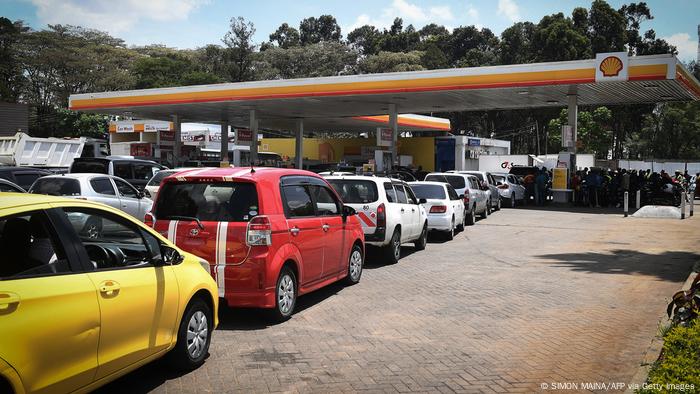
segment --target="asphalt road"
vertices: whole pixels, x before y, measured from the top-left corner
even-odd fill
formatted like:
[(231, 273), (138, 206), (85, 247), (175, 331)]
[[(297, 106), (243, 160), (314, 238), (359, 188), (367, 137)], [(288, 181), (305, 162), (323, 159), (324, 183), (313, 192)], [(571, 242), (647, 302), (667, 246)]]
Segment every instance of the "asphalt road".
[(416, 252), (408, 245), (399, 264), (388, 266), (370, 253), (360, 284), (350, 287), (334, 285), (298, 299), (298, 310), (290, 321), (270, 327), (260, 311), (222, 309), (220, 328), (214, 332), (209, 358), (203, 367), (184, 375), (171, 374), (162, 362), (154, 362), (104, 387), (101, 392), (214, 392), (218, 393), (237, 392), (531, 392), (576, 383), (629, 383), (658, 328), (658, 321), (671, 294), (679, 288), (700, 256), (698, 244), (699, 217), (684, 220), (623, 218), (620, 211), (515, 208), (502, 210), (466, 229), (449, 243), (434, 238), (425, 251)]

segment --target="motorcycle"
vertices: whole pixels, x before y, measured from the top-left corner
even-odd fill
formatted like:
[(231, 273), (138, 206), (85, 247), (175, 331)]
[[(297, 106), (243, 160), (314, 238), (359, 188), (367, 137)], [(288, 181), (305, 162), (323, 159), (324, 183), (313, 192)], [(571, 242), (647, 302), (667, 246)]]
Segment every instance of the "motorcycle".
[(664, 183), (662, 184), (646, 184), (641, 188), (642, 201), (643, 205), (656, 205), (675, 206), (677, 207), (681, 205), (681, 201), (683, 189), (682, 186), (676, 183)]

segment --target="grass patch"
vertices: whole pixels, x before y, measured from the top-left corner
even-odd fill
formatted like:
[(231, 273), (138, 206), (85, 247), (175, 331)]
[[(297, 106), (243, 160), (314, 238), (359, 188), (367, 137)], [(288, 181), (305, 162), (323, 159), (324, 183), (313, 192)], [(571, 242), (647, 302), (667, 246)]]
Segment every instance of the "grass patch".
[(665, 331), (662, 357), (653, 365), (644, 388), (636, 391), (641, 394), (656, 393), (700, 392), (700, 319), (695, 319), (686, 326), (676, 325)]

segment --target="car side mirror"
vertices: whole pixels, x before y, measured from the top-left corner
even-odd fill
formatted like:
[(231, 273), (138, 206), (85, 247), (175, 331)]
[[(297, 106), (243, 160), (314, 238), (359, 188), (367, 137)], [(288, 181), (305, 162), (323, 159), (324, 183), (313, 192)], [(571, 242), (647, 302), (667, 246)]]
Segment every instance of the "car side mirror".
[(423, 204), (427, 203), (427, 200), (425, 198), (421, 198), (418, 200), (418, 204)]
[(175, 265), (179, 264), (184, 260), (184, 256), (181, 255), (178, 250), (167, 245), (161, 244), (161, 254), (160, 263), (155, 265)]
[(343, 217), (344, 221), (348, 216), (352, 216), (357, 214), (356, 213), (355, 209), (349, 206), (345, 205), (343, 205)]

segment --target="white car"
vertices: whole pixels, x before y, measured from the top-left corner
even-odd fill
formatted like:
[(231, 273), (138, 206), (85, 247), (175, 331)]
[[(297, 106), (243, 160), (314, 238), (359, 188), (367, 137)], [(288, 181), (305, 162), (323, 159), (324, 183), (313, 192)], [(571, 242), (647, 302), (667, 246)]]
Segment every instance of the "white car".
[(145, 196), (134, 187), (123, 179), (113, 176), (102, 174), (77, 173), (73, 174), (51, 175), (37, 179), (29, 189), (29, 193), (78, 198), (103, 203), (125, 212), (142, 221), (153, 205), (153, 201)]
[(506, 173), (493, 173), (492, 176), (496, 182), (496, 186), (502, 199), (508, 202), (508, 207), (515, 207), (519, 201), (521, 204), (525, 198), (525, 189), (515, 175), (513, 175)]
[(490, 213), (488, 193), (481, 188), (477, 177), (473, 175), (460, 173), (453, 173), (430, 173), (425, 177), (425, 181), (449, 183), (455, 190), (459, 196), (463, 196), (463, 201), (467, 211), (467, 225), (473, 225), (476, 221), (477, 214), (486, 219)]
[(184, 171), (196, 169), (203, 169), (198, 167), (193, 167), (191, 168), (165, 169), (157, 171), (149, 180), (144, 188), (144, 193), (146, 197), (151, 198), (155, 197), (159, 189), (161, 181), (168, 176), (179, 172)]
[(496, 186), (496, 183), (491, 173), (483, 171), (449, 171), (447, 172), (458, 173), (473, 175), (477, 177), (482, 190), (486, 191), (489, 202), (489, 214), (493, 210), (497, 211), (501, 209), (501, 200), (500, 195)]
[(424, 250), (427, 240), (427, 214), (421, 203), (408, 184), (400, 180), (383, 177), (365, 176), (326, 176), (325, 178), (336, 190), (345, 204), (356, 210), (363, 227), (366, 244), (382, 248), (388, 261), (393, 264), (399, 260), (401, 244), (413, 242), (417, 250)]
[(437, 182), (423, 181), (409, 183), (417, 198), (421, 201), (426, 200), (422, 204), (428, 214), (428, 230), (444, 232), (448, 240), (453, 240), (456, 231), (463, 231), (467, 221), (467, 217), (464, 202), (450, 184)]

